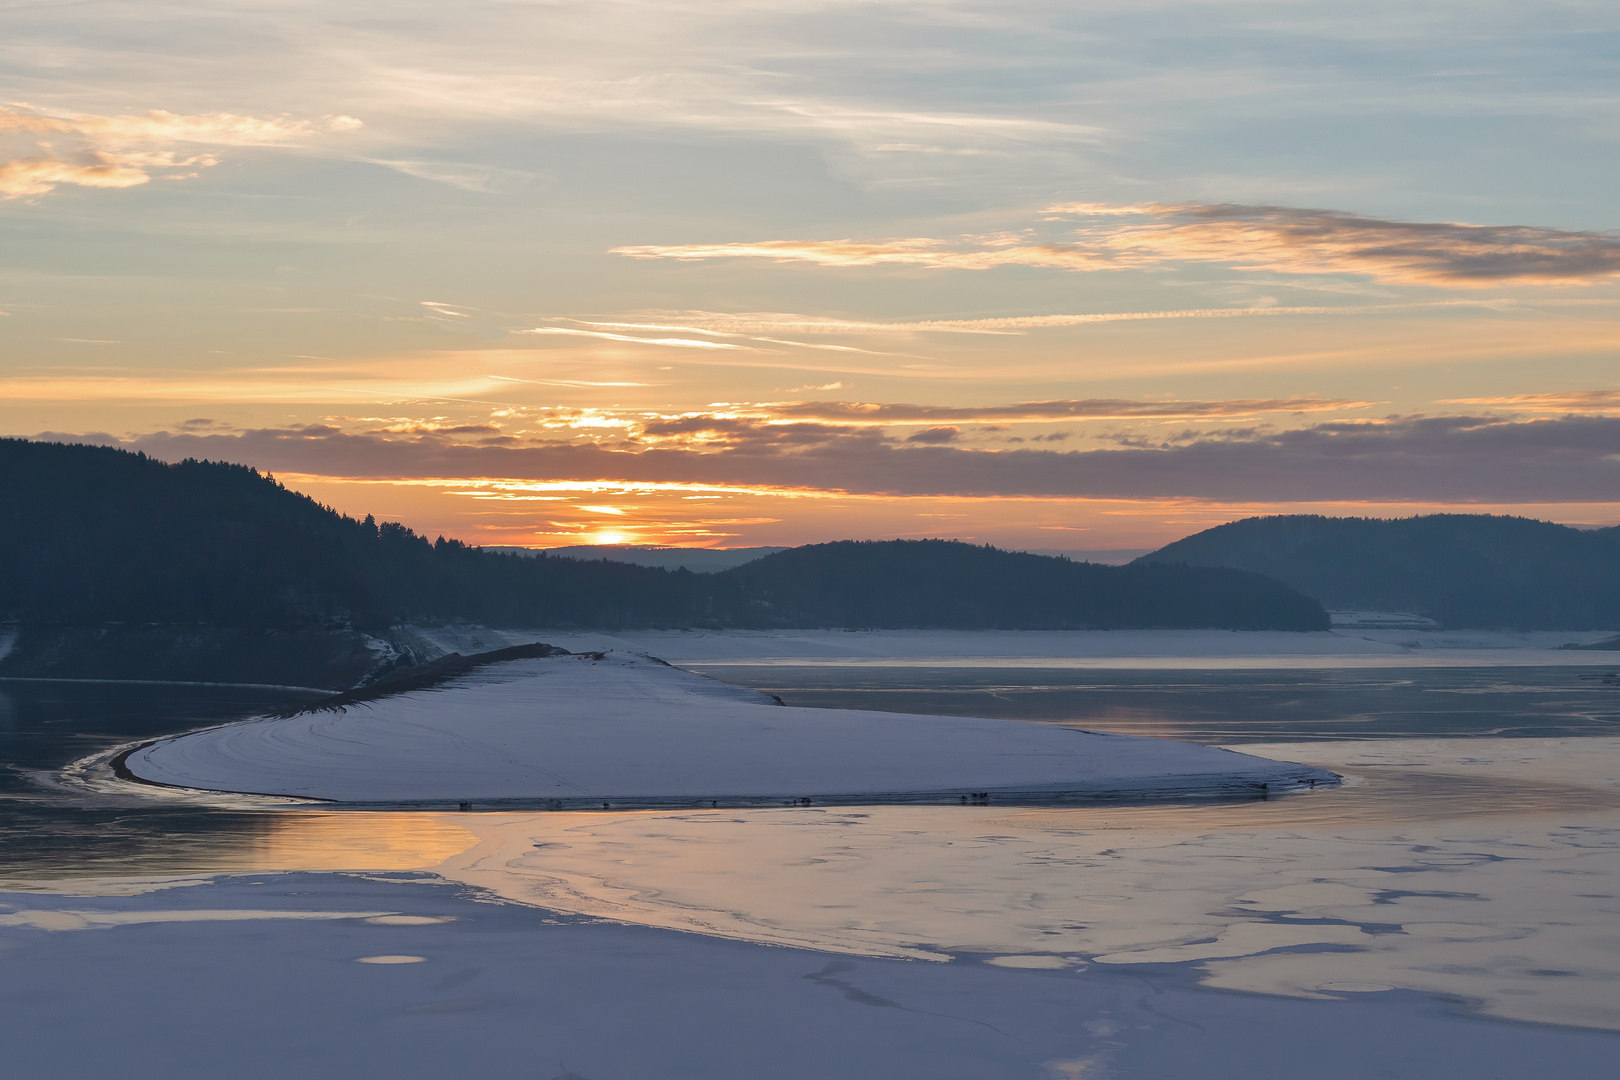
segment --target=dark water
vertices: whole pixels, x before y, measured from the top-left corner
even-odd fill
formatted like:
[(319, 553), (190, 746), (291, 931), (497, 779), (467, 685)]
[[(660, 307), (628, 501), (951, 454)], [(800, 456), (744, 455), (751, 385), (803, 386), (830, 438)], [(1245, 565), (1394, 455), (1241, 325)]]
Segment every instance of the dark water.
[[(1002, 717), (1209, 743), (1452, 736), (1571, 736), (1620, 734), (1620, 688), (1595, 679), (1592, 668), (1503, 668), (1299, 671), (1175, 671), (967, 668), (950, 669), (716, 666), (707, 670), (724, 680), (769, 690), (793, 705)], [(264, 688), (0, 681), (0, 878), (229, 871), (264, 867), (264, 849), (285, 831), (289, 810), (229, 809), (156, 800), (111, 798), (60, 786), (54, 780), (63, 765), (118, 745), (252, 716), (310, 696)], [(367, 844), (417, 829), (397, 814), (345, 815), (345, 843)], [(1469, 790), (1458, 797), (1490, 799)]]
[(1620, 735), (1620, 687), (1603, 681), (1606, 672), (1588, 667), (1529, 667), (1291, 670), (1140, 670), (787, 666), (690, 665), (719, 679), (777, 693), (788, 705), (988, 717), (1068, 724), (1091, 729), (1212, 744), (1419, 737), (1540, 737)]
[(72, 761), (124, 743), (189, 730), (257, 714), (314, 696), (310, 693), (234, 687), (0, 680), (0, 874), (56, 870), (81, 873), (134, 864), (154, 872), (201, 870), (219, 866), (229, 853), (269, 828), (268, 815), (161, 803), (125, 805), (53, 788), (53, 774)]

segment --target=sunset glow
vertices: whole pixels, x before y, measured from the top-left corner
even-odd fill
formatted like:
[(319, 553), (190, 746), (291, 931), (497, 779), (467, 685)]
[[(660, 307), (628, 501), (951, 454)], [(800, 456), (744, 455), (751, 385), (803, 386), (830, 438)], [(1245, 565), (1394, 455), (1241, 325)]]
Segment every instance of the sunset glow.
[(164, 16), (175, 40), (209, 36), (177, 76), (168, 52), (139, 38), (84, 38), (78, 18), (125, 19), (129, 5), (106, 0), (71, 18), (41, 9), (11, 29), (9, 88), (0, 111), (0, 216), (13, 235), (0, 284), (0, 424), (8, 433), (250, 463), (332, 506), (479, 544), (785, 545), (847, 537), (945, 536), (1048, 551), (1151, 547), (1238, 515), (1305, 512), (1399, 515), (1457, 508), (1610, 525), (1620, 449), (1620, 244), (1612, 207), (1616, 168), (1598, 43), (1612, 16), (1585, 10), (1579, 35), (1560, 5), (1365, 10), (1358, 29), (1332, 4), (1211, 4), (965, 7), (880, 4), (674, 7), (482, 3), (452, 11), (343, 0), (310, 36), (302, 4), (230, 19), (184, 4)]

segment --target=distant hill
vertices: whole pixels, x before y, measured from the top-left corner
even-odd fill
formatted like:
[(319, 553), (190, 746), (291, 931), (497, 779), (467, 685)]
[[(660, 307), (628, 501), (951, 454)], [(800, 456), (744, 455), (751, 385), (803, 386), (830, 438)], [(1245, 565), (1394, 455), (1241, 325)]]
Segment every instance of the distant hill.
[(1620, 628), (1620, 528), (1585, 530), (1520, 517), (1447, 514), (1391, 520), (1300, 515), (1251, 518), (1205, 530), (1143, 557), (1132, 565), (1178, 564), (1244, 569), (1273, 577), (1322, 602), (1327, 608), (1414, 612), (1453, 628), (1590, 630)]
[(793, 548), (714, 576), (714, 604), (733, 625), (793, 627), (1068, 629), (1091, 628), (1196, 628), (1326, 630), (1329, 620), (1320, 605), (1277, 581), (1249, 572), (1175, 566), (1108, 566), (940, 540), (846, 541)]
[[(1322, 629), (1328, 621), (1319, 604), (1270, 579), (1230, 570), (1101, 566), (945, 541), (843, 542), (782, 551), (719, 573), (701, 574), (601, 560), (505, 554), (418, 536), (402, 525), (343, 516), (245, 466), (194, 461), (171, 464), (117, 449), (0, 438), (0, 619), (21, 625), (0, 674), (60, 674), (75, 665), (118, 677), (212, 678), (199, 672), (230, 671), (232, 680), (341, 684), (364, 665), (372, 637), (399, 623), (459, 621), (509, 627), (900, 627), (1015, 628), (1210, 627), (1252, 629)], [(275, 655), (274, 674), (253, 675)], [(322, 650), (339, 659), (311, 666)]]
[(695, 573), (713, 573), (722, 571), (787, 549), (782, 547), (710, 548), (689, 548), (647, 545), (574, 545), (547, 549), (530, 549), (515, 547), (484, 547), (485, 551), (501, 552), (531, 557), (543, 555), (589, 561), (604, 560), (674, 570), (683, 568)]
[[(602, 559), (668, 569), (686, 569), (695, 573), (717, 573), (789, 549), (784, 547), (696, 548), (649, 545), (574, 545), (544, 549), (486, 546), (483, 550), (530, 556), (545, 555), (593, 561)], [(1145, 548), (1128, 549), (1026, 549), (1026, 553), (1063, 558), (1073, 561), (1117, 565), (1128, 563), (1152, 550)]]

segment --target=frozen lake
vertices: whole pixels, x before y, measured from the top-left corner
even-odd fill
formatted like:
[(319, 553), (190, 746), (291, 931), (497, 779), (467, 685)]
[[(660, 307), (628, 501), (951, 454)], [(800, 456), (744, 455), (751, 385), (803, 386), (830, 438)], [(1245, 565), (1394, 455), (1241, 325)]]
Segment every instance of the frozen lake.
[(1347, 667), (1264, 669), (1081, 669), (1069, 667), (977, 667), (965, 661), (946, 667), (860, 665), (688, 664), (725, 681), (774, 692), (791, 705), (979, 716), (1068, 724), (1100, 730), (1218, 745), (1260, 742), (1431, 737), (1620, 736), (1620, 688), (1602, 681), (1609, 669), (1586, 666), (1550, 667)]
[(803, 705), (1022, 719), (1225, 745), (1322, 765), (1348, 777), (1344, 788), (1242, 803), (1041, 808), (937, 807), (542, 813), (333, 812), (221, 797), (188, 801), (106, 794), (55, 779), (61, 766), (102, 748), (285, 705), (297, 695), (223, 688), (0, 682), (0, 1037), (32, 1076), (128, 1072), (132, 1043), (155, 1076), (212, 1076), (232, 1044), (262, 1048), (231, 1075), (522, 1075), (579, 1080), (657, 1076), (1241, 1077), (1287, 1060), (1320, 1076), (1609, 1076), (1620, 1028), (1620, 693), (1584, 655), (1576, 666), (1188, 669), (840, 665), (690, 665)]

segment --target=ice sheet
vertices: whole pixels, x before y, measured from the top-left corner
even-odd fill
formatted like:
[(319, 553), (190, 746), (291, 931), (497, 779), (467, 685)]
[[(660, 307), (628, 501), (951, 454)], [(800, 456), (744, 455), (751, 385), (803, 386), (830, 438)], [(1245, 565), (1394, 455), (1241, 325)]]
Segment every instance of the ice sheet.
[[(436, 872), (529, 904), (649, 925), (855, 954), (939, 959), (963, 952), (1136, 966), (1200, 962), (1208, 985), (1306, 998), (1391, 988), (1452, 995), (1502, 1018), (1620, 1030), (1620, 952), (1614, 930), (1620, 907), (1620, 738), (1576, 740), (1467, 739), (1375, 744), (1291, 744), (1288, 754), (1355, 772), (1366, 759), (1399, 776), (1495, 778), (1511, 814), (1389, 823), (1347, 812), (1341, 822), (1303, 818), (1268, 826), (1266, 808), (1027, 809), (1008, 812), (923, 808), (562, 815), (462, 815), (455, 819), (484, 841), (436, 868)], [(1354, 804), (1356, 787), (1283, 802)], [(1514, 801), (1515, 785), (1543, 784), (1551, 802)]]

